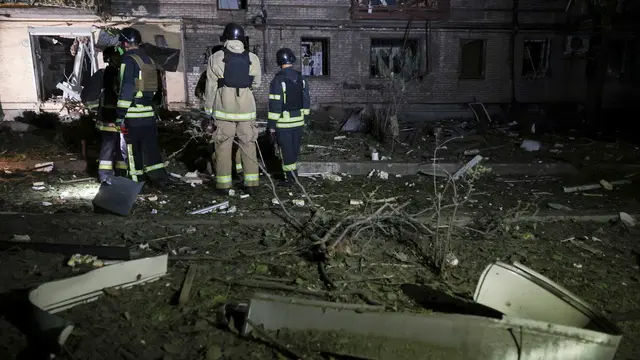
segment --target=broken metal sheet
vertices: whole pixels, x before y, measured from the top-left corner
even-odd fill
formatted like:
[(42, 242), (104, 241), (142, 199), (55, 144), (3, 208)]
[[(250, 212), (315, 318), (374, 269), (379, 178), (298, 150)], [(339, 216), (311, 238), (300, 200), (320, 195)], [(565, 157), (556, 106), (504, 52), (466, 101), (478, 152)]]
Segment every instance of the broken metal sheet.
[[(590, 330), (515, 317), (507, 317), (501, 320), (468, 315), (433, 313), (425, 314), (393, 313), (346, 309), (341, 304), (286, 298), (264, 297), (257, 295), (251, 299), (247, 317), (251, 322), (267, 331), (313, 332), (313, 343), (318, 345), (324, 351), (370, 359), (443, 359), (454, 360), (461, 359), (580, 360), (612, 360), (622, 336)], [(254, 328), (247, 321), (241, 330), (244, 335), (250, 334)]]
[(512, 265), (500, 262), (495, 262), (487, 267), (482, 274), (474, 295), (474, 300), (479, 303), (493, 308), (510, 317), (517, 317), (556, 324), (568, 327), (587, 328), (604, 333), (610, 334), (607, 343), (616, 347), (621, 337), (619, 329), (599, 312), (584, 301), (564, 288), (538, 273), (517, 262)]
[(165, 275), (167, 271), (167, 263), (168, 255), (164, 255), (123, 262), (100, 268), (75, 277), (46, 283), (33, 290), (29, 295), (30, 302), (41, 309), (53, 314), (70, 308), (79, 304), (87, 303), (96, 300), (103, 292), (104, 288), (126, 288), (156, 280)]
[(102, 183), (98, 192), (92, 202), (94, 207), (94, 211), (99, 212), (104, 211), (124, 216), (129, 215), (133, 207), (138, 195), (144, 186), (144, 182), (136, 182), (124, 177), (112, 176)]
[[(97, 269), (81, 275), (40, 285), (29, 293), (29, 301), (33, 307), (33, 317), (43, 344), (57, 344), (61, 349), (75, 326), (69, 322), (54, 314), (80, 304), (93, 301), (102, 295), (105, 288), (125, 288), (157, 280), (166, 274), (168, 255), (159, 256), (124, 262)], [(54, 353), (59, 352), (54, 349), (50, 350)]]
[(213, 212), (215, 210), (220, 209), (224, 209), (229, 207), (229, 201), (225, 201), (210, 206), (193, 211), (189, 213), (190, 215), (199, 214), (205, 214)]

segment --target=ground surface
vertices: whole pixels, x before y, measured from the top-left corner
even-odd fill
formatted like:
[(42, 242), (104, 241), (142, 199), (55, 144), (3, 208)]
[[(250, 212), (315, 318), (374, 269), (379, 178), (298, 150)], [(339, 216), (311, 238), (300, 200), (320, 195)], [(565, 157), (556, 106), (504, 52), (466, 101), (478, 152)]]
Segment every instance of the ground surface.
[[(637, 310), (640, 306), (640, 275), (636, 227), (625, 227), (620, 221), (609, 223), (516, 221), (534, 215), (568, 215), (633, 213), (639, 210), (640, 192), (636, 184), (572, 193), (563, 192), (563, 186), (582, 185), (607, 180), (634, 180), (634, 174), (623, 172), (583, 172), (578, 176), (497, 176), (489, 171), (471, 183), (464, 181), (456, 189), (461, 203), (455, 216), (459, 223), (452, 232), (451, 251), (459, 261), (444, 277), (435, 274), (429, 261), (407, 238), (397, 237), (380, 226), (363, 229), (351, 240), (344, 240), (328, 262), (327, 275), (338, 288), (329, 293), (315, 263), (308, 258), (309, 239), (282, 222), (282, 208), (273, 202), (274, 197), (303, 223), (310, 218), (310, 203), (322, 207), (336, 220), (355, 214), (370, 214), (384, 203), (406, 204), (402, 210), (418, 219), (430, 219), (436, 191), (443, 192), (442, 182), (433, 183), (433, 177), (423, 175), (383, 178), (340, 174), (341, 179), (301, 178), (306, 194), (297, 187), (272, 191), (265, 178), (257, 195), (241, 199), (242, 189), (229, 198), (213, 194), (213, 182), (205, 175), (203, 186), (177, 185), (161, 193), (147, 192), (139, 196), (130, 218), (93, 214), (91, 201), (99, 188), (93, 180), (73, 182), (89, 176), (85, 173), (3, 171), (0, 166), (0, 241), (9, 241), (16, 235), (28, 235), (31, 242), (129, 246), (142, 257), (164, 252), (171, 255), (169, 274), (159, 281), (133, 288), (63, 312), (62, 316), (78, 325), (66, 345), (62, 359), (278, 359), (282, 356), (265, 342), (241, 338), (230, 330), (217, 326), (216, 311), (228, 300), (248, 300), (255, 291), (322, 300), (355, 303), (374, 302), (384, 304), (389, 311), (445, 311), (442, 306), (426, 300), (436, 296), (470, 300), (481, 272), (493, 261), (520, 262), (570, 290), (596, 308), (608, 314)], [(635, 146), (619, 143), (596, 143), (578, 138), (539, 136), (544, 149), (530, 154), (518, 148), (523, 137), (508, 136), (512, 130), (504, 129), (482, 137), (468, 137), (453, 141), (436, 155), (448, 163), (468, 160), (463, 150), (478, 149), (493, 162), (567, 161), (584, 170), (593, 162), (631, 163), (638, 157)], [(5, 320), (0, 320), (0, 359), (11, 359), (27, 346), (27, 339), (11, 322), (15, 291), (90, 270), (67, 267), (68, 256), (32, 252), (19, 243), (0, 253), (0, 302)], [(408, 145), (381, 146), (369, 137), (354, 134), (334, 141), (335, 132), (313, 132), (306, 135), (305, 144), (347, 149), (304, 147), (302, 159), (317, 161), (367, 161), (372, 146), (393, 161), (432, 162), (433, 140), (427, 131), (410, 130), (415, 135), (400, 140)], [(56, 160), (80, 157), (79, 142), (45, 132), (29, 134), (0, 133), (0, 162), (31, 160)], [(623, 340), (615, 359), (640, 359), (640, 325), (622, 321)], [(174, 120), (161, 128), (160, 135), (167, 155), (179, 150), (189, 136), (177, 131), (183, 125)], [(176, 306), (176, 295), (180, 290), (189, 264), (199, 265), (189, 303)], [(195, 146), (185, 164), (171, 163), (170, 171), (182, 174), (198, 166), (196, 159), (206, 157), (206, 148)], [(228, 199), (236, 212), (190, 215), (186, 213)], [(287, 339), (292, 349), (305, 352), (309, 337)], [(287, 286), (287, 291), (273, 290), (273, 284)], [(32, 189), (36, 182), (44, 182), (44, 189)], [(305, 206), (294, 206), (294, 200), (304, 200)], [(447, 187), (446, 200), (456, 195)], [(350, 200), (362, 200), (363, 205), (352, 205)], [(455, 136), (455, 129), (444, 133)], [(89, 153), (96, 151), (89, 143)]]

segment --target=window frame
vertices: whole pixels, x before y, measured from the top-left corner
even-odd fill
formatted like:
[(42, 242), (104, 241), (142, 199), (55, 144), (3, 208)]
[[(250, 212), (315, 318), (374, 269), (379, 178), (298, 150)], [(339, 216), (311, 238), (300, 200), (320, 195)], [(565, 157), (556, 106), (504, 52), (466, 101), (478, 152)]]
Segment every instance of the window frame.
[[(328, 37), (306, 36), (302, 36), (300, 39), (300, 49), (301, 49), (303, 42), (322, 42), (323, 54), (322, 58), (323, 62), (323, 75), (305, 76), (309, 79), (320, 78), (325, 78), (331, 76), (331, 39)], [(300, 50), (299, 57), (300, 66), (300, 70), (302, 70), (302, 54)]]
[[(484, 80), (486, 76), (486, 57), (487, 39), (483, 38), (467, 38), (459, 40), (459, 50), (458, 73), (458, 78), (461, 80)], [(482, 64), (481, 75), (477, 76), (463, 74), (463, 62), (464, 56), (463, 49), (465, 45), (475, 41), (482, 41), (482, 55), (481, 53)]]

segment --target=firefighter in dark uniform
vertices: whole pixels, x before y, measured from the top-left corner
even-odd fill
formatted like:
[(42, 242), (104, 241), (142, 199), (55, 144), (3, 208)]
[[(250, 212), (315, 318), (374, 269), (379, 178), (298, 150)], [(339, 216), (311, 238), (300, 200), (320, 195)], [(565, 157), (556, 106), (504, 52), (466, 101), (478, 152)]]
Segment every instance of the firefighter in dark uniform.
[(284, 175), (284, 181), (279, 185), (288, 186), (294, 184), (297, 173), (297, 161), (303, 130), (305, 124), (304, 117), (310, 113), (310, 93), (306, 82), (299, 71), (295, 70), (291, 65), (297, 60), (292, 50), (288, 48), (282, 48), (276, 52), (277, 64), (282, 68), (275, 76), (270, 85), (269, 98), (268, 129), (271, 135), (275, 137), (281, 152), (282, 168)]
[(150, 181), (151, 186), (161, 188), (168, 184), (168, 176), (165, 169), (158, 143), (156, 121), (156, 117), (152, 104), (154, 96), (159, 89), (159, 85), (156, 66), (153, 61), (143, 50), (138, 47), (142, 41), (140, 32), (133, 28), (123, 28), (120, 34), (120, 41), (125, 51), (120, 69), (120, 91), (117, 103), (117, 115), (127, 145), (129, 174), (132, 180), (139, 181), (141, 177), (146, 177)]
[(98, 173), (99, 181), (103, 182), (109, 177), (114, 175), (114, 168), (117, 176), (127, 176), (126, 151), (126, 145), (119, 128), (116, 124), (117, 121), (116, 106), (118, 98), (118, 86), (119, 68), (121, 60), (120, 54), (114, 46), (103, 49), (103, 60), (107, 65), (104, 70), (102, 95), (100, 98), (98, 106), (99, 118), (96, 122), (96, 128), (101, 134), (101, 148), (99, 158)]

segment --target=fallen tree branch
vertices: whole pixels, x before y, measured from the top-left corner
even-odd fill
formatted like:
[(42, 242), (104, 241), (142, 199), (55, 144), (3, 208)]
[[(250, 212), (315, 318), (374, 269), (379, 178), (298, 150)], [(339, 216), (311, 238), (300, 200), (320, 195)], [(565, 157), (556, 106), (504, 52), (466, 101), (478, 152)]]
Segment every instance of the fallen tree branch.
[(363, 291), (359, 290), (339, 292), (323, 291), (304, 289), (278, 283), (261, 281), (239, 280), (229, 280), (214, 276), (209, 279), (229, 285), (234, 285), (254, 288), (258, 288), (272, 290), (278, 290), (313, 296), (337, 297), (344, 296), (359, 296), (363, 301), (369, 305), (379, 306), (383, 306), (385, 305), (373, 299), (372, 299), (370, 295)]

